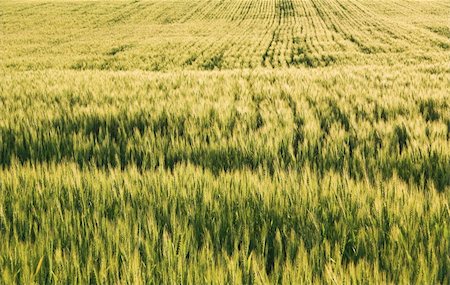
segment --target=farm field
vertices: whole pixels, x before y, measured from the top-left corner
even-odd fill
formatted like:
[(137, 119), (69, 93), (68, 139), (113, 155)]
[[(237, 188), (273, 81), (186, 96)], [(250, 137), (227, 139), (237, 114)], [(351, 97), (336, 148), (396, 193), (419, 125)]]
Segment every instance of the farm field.
[(244, 0), (52, 1), (0, 1), (0, 265), (0, 284), (417, 284), (448, 284), (450, 280), (450, 2), (441, 0)]

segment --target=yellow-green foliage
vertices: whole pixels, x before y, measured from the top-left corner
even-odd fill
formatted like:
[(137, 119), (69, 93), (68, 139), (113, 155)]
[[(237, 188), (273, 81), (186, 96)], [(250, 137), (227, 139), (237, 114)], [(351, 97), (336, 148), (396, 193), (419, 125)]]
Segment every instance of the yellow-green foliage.
[(339, 284), (429, 284), (450, 283), (450, 22), (450, 4), (445, 1), (343, 0), (270, 0), (30, 1), (0, 2), (0, 284)]
[(449, 2), (444, 0), (323, 0), (185, 0), (103, 1), (87, 0), (61, 1), (10, 0), (0, 2), (2, 48), (0, 66), (11, 70), (49, 69), (59, 68), (81, 70), (87, 69), (169, 71), (184, 69), (207, 70), (216, 69), (270, 67), (310, 67), (372, 64), (379, 65), (418, 64), (449, 61), (450, 45)]
[[(261, 171), (244, 170), (214, 173), (191, 165), (179, 164), (171, 172), (163, 168), (142, 172), (136, 166), (121, 170), (80, 169), (75, 163), (52, 164), (23, 166), (16, 164), (0, 172), (2, 211), (0, 221), (2, 241), (0, 245), (2, 280), (7, 283), (30, 283), (34, 280), (39, 283), (153, 283), (157, 284), (200, 283), (310, 283), (389, 282), (448, 283), (450, 215), (448, 201), (436, 191), (408, 185), (395, 177), (372, 184), (366, 180), (357, 182), (345, 175), (329, 172), (320, 179), (308, 167), (300, 171), (279, 172), (275, 177)], [(41, 271), (34, 275), (36, 265), (43, 256)]]

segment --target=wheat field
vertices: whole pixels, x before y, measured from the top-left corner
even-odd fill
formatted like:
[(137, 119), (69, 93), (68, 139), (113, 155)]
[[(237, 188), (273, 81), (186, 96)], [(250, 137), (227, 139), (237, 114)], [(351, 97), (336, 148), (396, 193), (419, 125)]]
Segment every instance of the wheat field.
[(153, 0), (134, 1), (74, 0), (6, 0), (0, 2), (0, 284), (450, 284), (450, 2), (442, 0)]

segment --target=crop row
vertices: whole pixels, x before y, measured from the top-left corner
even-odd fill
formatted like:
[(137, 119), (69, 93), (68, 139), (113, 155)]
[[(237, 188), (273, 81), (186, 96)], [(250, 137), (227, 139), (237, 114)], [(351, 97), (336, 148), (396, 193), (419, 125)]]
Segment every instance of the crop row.
[[(401, 1), (388, 8), (385, 2), (343, 0), (323, 1), (276, 0), (264, 1), (237, 0), (211, 1), (154, 1), (115, 2), (25, 3), (2, 3), (3, 41), (2, 68), (23, 70), (52, 68), (125, 70), (136, 69), (157, 71), (187, 69), (223, 69), (265, 67), (315, 67), (335, 65), (400, 64), (435, 63), (447, 61), (450, 55), (450, 41), (448, 37), (448, 9), (442, 1), (415, 1), (421, 9), (410, 9), (411, 4)], [(427, 9), (429, 17), (423, 17), (422, 9)]]

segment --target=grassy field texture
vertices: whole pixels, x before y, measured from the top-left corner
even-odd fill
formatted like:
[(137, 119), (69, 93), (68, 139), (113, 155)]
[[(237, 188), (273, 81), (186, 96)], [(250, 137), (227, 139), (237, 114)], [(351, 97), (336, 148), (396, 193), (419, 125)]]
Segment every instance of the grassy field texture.
[(401, 0), (264, 0), (150, 1), (0, 1), (0, 228), (0, 284), (395, 284), (449, 284), (450, 277), (450, 5), (447, 1)]
[(310, 67), (352, 65), (414, 65), (426, 63), (448, 62), (450, 53), (450, 26), (449, 21), (450, 5), (448, 1), (404, 0), (398, 1), (386, 0), (213, 0), (154, 0), (148, 1), (44, 1), (19, 2), (1, 1), (2, 49), (0, 66), (12, 70), (49, 69), (63, 69), (86, 70), (90, 69), (166, 71), (185, 69), (203, 70), (232, 68), (279, 67)]

